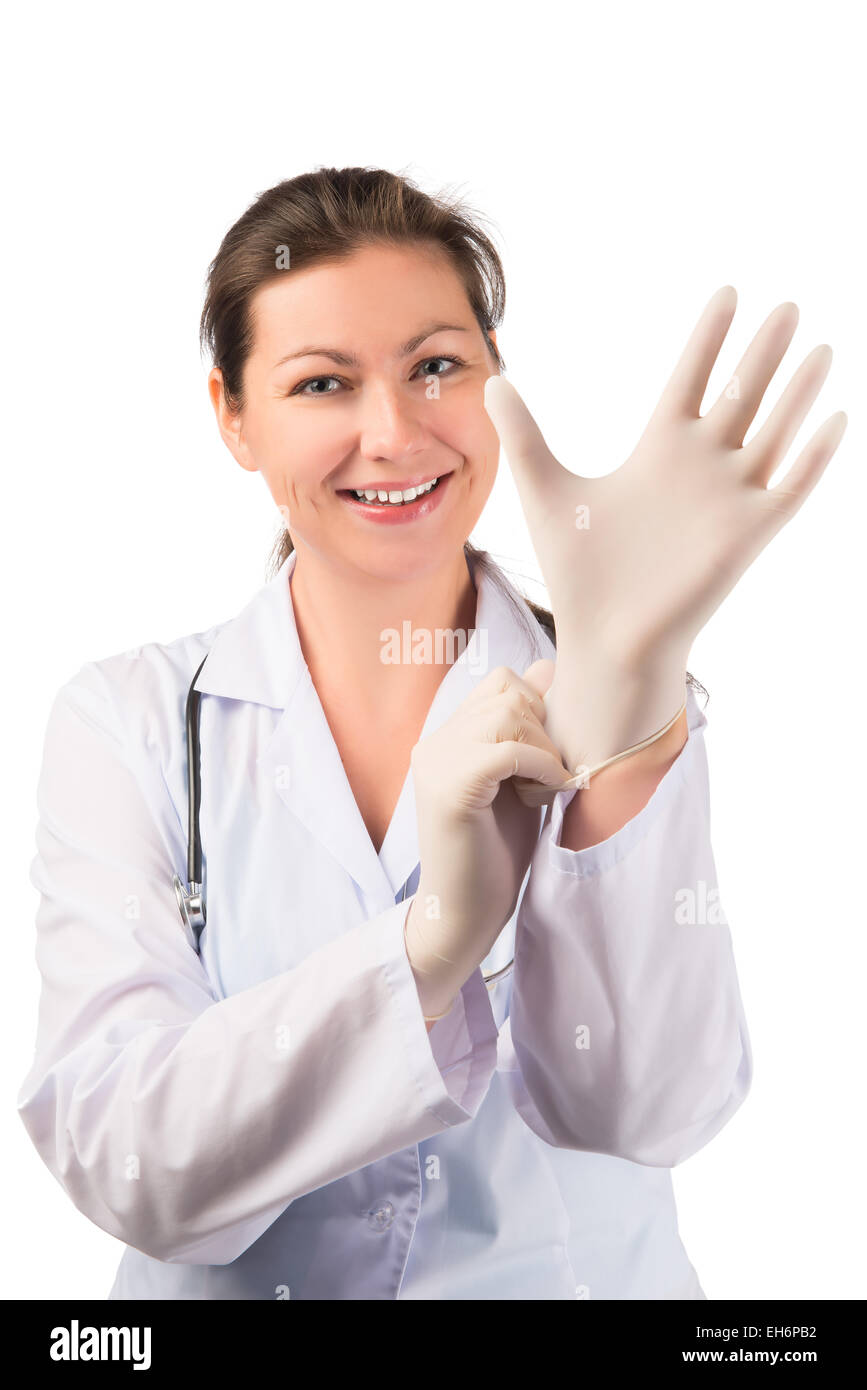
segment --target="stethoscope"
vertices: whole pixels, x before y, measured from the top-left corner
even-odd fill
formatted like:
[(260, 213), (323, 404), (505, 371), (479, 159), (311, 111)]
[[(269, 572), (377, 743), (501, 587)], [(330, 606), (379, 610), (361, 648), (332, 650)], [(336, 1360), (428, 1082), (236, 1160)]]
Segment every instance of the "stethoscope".
[[(201, 692), (193, 688), (207, 658), (207, 654), (195, 672), (188, 690), (185, 709), (188, 803), (187, 854), (187, 882), (186, 887), (176, 873), (172, 881), (186, 938), (194, 951), (200, 954), (200, 937), (206, 923), (206, 909), (202, 871), (202, 851), (199, 823), (201, 792), (201, 758), (199, 724)], [(496, 972), (483, 973), (485, 984), (490, 988), (511, 971), (515, 958)], [(404, 884), (399, 902), (405, 901), (409, 878)]]
[(201, 693), (193, 688), (207, 658), (206, 654), (193, 676), (187, 695), (185, 712), (188, 796), (187, 867), (187, 886), (183, 885), (179, 876), (175, 874), (172, 880), (186, 937), (193, 950), (199, 954), (201, 933), (206, 923), (206, 913), (202, 874), (202, 852), (199, 825), (199, 815), (201, 792), (200, 763), (199, 714)]

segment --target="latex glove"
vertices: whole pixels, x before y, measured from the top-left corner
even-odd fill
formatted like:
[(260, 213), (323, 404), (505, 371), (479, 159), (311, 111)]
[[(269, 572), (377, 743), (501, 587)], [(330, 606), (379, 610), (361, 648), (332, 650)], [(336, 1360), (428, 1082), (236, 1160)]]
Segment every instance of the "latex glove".
[(531, 786), (560, 787), (569, 775), (543, 727), (545, 716), (544, 694), (553, 677), (553, 661), (535, 661), (521, 677), (505, 666), (494, 668), (440, 728), (416, 744), (411, 754), (420, 850), (420, 881), (404, 926), (407, 951), (416, 979), (425, 1015), (441, 1014), (487, 955), (514, 909), (540, 830), (539, 809), (531, 809), (517, 796), (512, 780), (517, 774)]
[(615, 472), (588, 479), (565, 469), (555, 458), (514, 386), (498, 375), (486, 380), (484, 401), (511, 466), (537, 558), (548, 589), (557, 630), (557, 672), (546, 698), (548, 733), (570, 768), (591, 766), (651, 735), (673, 717), (684, 700), (686, 665), (693, 640), (745, 570), (798, 509), (821, 477), (844, 432), (847, 417), (840, 411), (822, 423), (777, 486), (767, 487), (830, 370), (830, 346), (814, 347), (796, 371), (764, 424), (747, 446), (743, 440), (796, 328), (799, 310), (792, 302), (779, 305), (760, 327), (723, 392), (704, 417), (699, 414), (710, 375), (734, 315), (737, 291), (726, 285), (712, 296), (692, 333), (650, 421), (630, 457)]

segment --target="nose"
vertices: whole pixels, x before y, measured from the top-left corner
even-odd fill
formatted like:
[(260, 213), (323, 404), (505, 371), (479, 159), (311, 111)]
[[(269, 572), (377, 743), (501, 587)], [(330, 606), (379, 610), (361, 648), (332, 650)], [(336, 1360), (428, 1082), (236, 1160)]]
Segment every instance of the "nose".
[(372, 382), (365, 385), (360, 406), (359, 437), (359, 451), (363, 456), (372, 460), (390, 459), (402, 460), (425, 449), (427, 436), (419, 401), (409, 395), (406, 388), (392, 382)]

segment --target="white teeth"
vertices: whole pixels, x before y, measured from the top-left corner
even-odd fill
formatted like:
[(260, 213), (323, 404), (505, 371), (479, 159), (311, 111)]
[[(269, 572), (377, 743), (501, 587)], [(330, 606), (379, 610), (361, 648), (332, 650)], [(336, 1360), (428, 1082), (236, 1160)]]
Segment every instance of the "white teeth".
[(360, 500), (372, 501), (377, 500), (381, 503), (393, 505), (402, 505), (430, 491), (440, 479), (433, 479), (429, 483), (403, 490), (362, 490), (354, 489), (355, 496)]

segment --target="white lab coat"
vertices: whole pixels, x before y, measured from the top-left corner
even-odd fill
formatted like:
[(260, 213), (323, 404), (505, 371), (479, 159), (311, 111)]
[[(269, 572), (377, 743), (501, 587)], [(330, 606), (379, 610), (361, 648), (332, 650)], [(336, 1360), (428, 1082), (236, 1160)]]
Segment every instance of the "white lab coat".
[[(490, 972), (517, 956), (512, 973), (488, 989), (479, 968), (465, 984), (452, 1011), (427, 1034), (402, 934), (418, 875), (417, 829), (410, 770), (379, 855), (367, 834), (298, 642), (289, 584), (294, 553), (235, 618), (202, 632), (86, 663), (57, 693), (45, 737), (32, 882), (39, 891), (36, 959), (43, 979), (35, 1057), (18, 1095), (19, 1113), (44, 1162), (85, 1216), (126, 1244), (110, 1299), (704, 1299), (678, 1234), (670, 1169), (709, 1142), (741, 1104), (751, 1081), (751, 1053), (727, 924), (705, 908), (718, 886), (710, 841), (704, 714), (688, 691), (689, 740), (642, 811), (602, 844), (574, 852), (558, 844), (568, 791), (540, 819), (540, 836), (518, 908), (482, 967)], [(554, 647), (527, 609), (532, 641), (494, 581), (478, 576), (477, 636), (439, 685), (421, 737), (433, 732), (496, 664), (521, 671)], [(207, 917), (200, 960), (182, 932), (171, 875), (186, 879), (185, 697), (194, 670), (209, 651), (201, 676), (202, 830)], [(487, 667), (479, 661), (479, 634), (487, 635)]]

